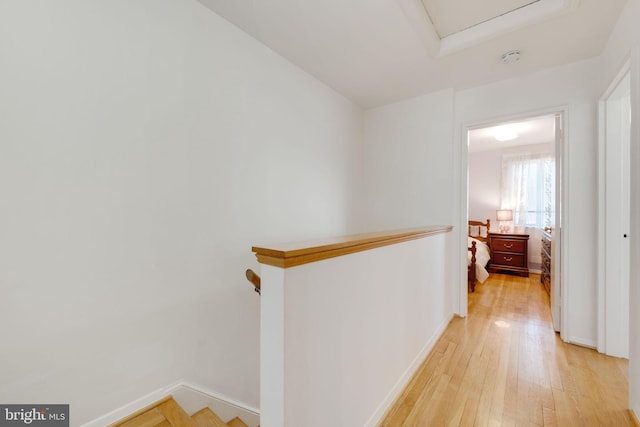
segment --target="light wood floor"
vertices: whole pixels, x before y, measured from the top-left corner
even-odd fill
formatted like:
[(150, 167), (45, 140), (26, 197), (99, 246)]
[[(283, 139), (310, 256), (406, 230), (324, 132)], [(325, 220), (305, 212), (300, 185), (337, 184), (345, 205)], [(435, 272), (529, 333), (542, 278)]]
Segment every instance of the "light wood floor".
[(636, 426), (627, 408), (628, 399), (627, 360), (602, 355), (593, 350), (564, 343), (552, 329), (548, 297), (536, 275), (527, 278), (493, 273), (490, 279), (469, 295), (469, 314), (467, 318), (454, 318), (399, 399), (391, 408), (380, 426), (390, 427), (411, 426)]

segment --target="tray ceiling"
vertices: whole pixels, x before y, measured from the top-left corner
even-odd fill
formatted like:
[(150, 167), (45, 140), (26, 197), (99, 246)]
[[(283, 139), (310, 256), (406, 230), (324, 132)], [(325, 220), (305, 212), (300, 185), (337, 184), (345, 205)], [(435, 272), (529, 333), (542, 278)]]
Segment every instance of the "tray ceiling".
[(481, 2), (477, 1), (461, 0), (422, 0), (425, 9), (438, 35), (441, 39), (490, 20), (507, 14), (540, 1), (541, 0), (486, 0)]
[[(538, 70), (596, 57), (601, 54), (616, 21), (627, 0), (533, 0), (324, 0), (320, 2), (293, 0), (197, 0), (202, 4), (264, 44), (305, 71), (363, 107), (372, 107), (446, 88), (462, 89), (527, 74)], [(515, 49), (522, 53), (521, 59), (513, 64), (504, 64), (501, 59), (502, 54)], [(436, 21), (443, 32), (466, 26), (471, 22), (483, 21), (445, 37), (439, 36), (431, 19)], [(433, 5), (428, 15), (423, 1)]]

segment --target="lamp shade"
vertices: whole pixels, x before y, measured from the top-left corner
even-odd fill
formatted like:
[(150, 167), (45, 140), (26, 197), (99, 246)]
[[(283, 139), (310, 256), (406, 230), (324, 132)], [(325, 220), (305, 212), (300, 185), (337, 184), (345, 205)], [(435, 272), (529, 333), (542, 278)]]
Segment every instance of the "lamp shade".
[(496, 216), (498, 221), (511, 221), (513, 218), (513, 211), (511, 210), (497, 210)]

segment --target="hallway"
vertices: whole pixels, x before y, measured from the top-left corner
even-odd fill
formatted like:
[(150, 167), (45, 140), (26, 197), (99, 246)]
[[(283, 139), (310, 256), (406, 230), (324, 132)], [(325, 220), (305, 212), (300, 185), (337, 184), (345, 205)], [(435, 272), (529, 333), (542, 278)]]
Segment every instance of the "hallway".
[(635, 426), (628, 408), (627, 360), (604, 356), (593, 350), (564, 343), (552, 329), (548, 297), (537, 274), (527, 278), (493, 273), (485, 283), (476, 287), (475, 293), (469, 295), (469, 317), (453, 319), (400, 398), (391, 408), (381, 426), (396, 427), (407, 426)]

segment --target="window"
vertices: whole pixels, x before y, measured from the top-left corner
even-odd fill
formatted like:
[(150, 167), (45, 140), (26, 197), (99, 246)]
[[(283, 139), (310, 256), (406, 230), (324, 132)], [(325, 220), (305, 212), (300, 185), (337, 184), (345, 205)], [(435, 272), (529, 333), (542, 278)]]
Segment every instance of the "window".
[(555, 159), (552, 153), (522, 153), (503, 156), (502, 163), (501, 209), (513, 209), (514, 225), (519, 226), (541, 227), (554, 226), (555, 206)]

